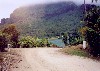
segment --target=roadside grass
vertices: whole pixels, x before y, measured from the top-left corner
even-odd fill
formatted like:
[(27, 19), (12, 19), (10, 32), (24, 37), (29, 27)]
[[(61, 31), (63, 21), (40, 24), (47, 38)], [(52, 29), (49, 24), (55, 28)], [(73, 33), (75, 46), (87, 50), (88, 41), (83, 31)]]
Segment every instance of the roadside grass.
[(84, 50), (85, 49), (83, 49), (81, 44), (74, 46), (66, 46), (66, 47), (61, 49), (60, 51), (65, 54), (69, 55), (73, 55), (83, 57), (89, 58), (95, 60), (100, 61), (100, 56), (96, 57), (95, 57), (89, 53), (88, 48)]
[(74, 55), (82, 57), (89, 57), (89, 55), (87, 51), (83, 49), (82, 50), (82, 45), (78, 45), (76, 46), (69, 46), (71, 47), (66, 46), (65, 48), (61, 49), (61, 53), (62, 52), (69, 55)]

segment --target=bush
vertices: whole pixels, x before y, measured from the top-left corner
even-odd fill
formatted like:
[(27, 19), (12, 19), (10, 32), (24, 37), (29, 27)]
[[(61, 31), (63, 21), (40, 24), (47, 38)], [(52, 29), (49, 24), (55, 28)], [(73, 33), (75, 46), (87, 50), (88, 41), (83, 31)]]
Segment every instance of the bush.
[(83, 42), (83, 38), (81, 37), (77, 37), (79, 38), (72, 38), (70, 41), (71, 46), (72, 45), (76, 45), (84, 43)]
[(94, 31), (92, 31), (88, 30), (87, 33), (86, 39), (87, 39), (90, 49), (90, 53), (94, 55), (95, 56), (96, 56), (100, 55), (100, 34), (99, 34)]
[(11, 24), (7, 26), (2, 30), (2, 33), (4, 33), (6, 38), (7, 38), (8, 42), (11, 43), (13, 48), (17, 48), (19, 36), (19, 33), (15, 25), (13, 24)]
[(21, 38), (19, 42), (19, 44), (23, 47), (21, 48), (25, 48), (38, 47), (47, 47), (45, 46), (50, 47), (50, 44), (47, 39), (43, 38), (44, 39), (40, 39), (36, 37), (27, 36), (22, 38)]
[[(79, 34), (78, 32), (73, 32), (75, 33), (71, 33), (69, 34), (65, 33), (61, 34), (63, 35), (63, 41), (65, 45), (70, 45), (68, 44), (72, 45), (75, 45), (82, 44), (83, 40), (83, 39)], [(68, 42), (69, 39), (69, 44)], [(69, 38), (68, 39), (68, 37), (69, 37)]]
[(33, 41), (32, 42), (32, 37), (28, 36), (26, 37), (22, 37), (19, 42), (20, 46), (23, 48), (27, 48), (32, 47)]
[(4, 34), (2, 33), (0, 33), (0, 50), (1, 52), (5, 51), (5, 48), (7, 48), (7, 40)]
[(94, 6), (96, 5), (91, 5), (91, 9), (90, 7), (89, 11), (87, 11), (85, 20), (83, 21), (85, 21), (85, 25), (87, 28), (86, 33), (85, 31), (86, 35), (86, 37), (85, 35), (87, 42), (88, 40), (88, 43), (90, 47), (90, 53), (95, 56), (96, 56), (100, 55), (100, 7)]

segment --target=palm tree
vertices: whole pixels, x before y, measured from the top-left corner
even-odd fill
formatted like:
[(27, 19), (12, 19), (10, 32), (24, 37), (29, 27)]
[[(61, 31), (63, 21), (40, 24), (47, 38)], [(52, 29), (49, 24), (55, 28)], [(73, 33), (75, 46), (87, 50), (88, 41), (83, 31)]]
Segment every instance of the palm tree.
[[(86, 14), (86, 1), (84, 0), (84, 14)], [(97, 2), (99, 0), (92, 0), (93, 3), (94, 1)]]
[[(84, 0), (84, 10), (86, 14), (86, 1)], [(94, 1), (97, 2), (99, 0), (92, 0), (93, 3)]]
[(86, 1), (84, 0), (84, 11), (86, 15)]
[(93, 3), (94, 1), (97, 2), (99, 0), (92, 0)]

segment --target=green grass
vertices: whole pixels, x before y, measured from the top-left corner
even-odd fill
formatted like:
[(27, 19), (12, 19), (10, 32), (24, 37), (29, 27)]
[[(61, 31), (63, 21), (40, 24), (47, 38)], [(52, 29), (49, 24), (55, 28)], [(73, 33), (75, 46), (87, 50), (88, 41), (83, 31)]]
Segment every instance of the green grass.
[(61, 51), (69, 55), (74, 55), (84, 57), (88, 57), (89, 55), (86, 51), (81, 48), (77, 46), (70, 46), (72, 47), (68, 47), (61, 49)]

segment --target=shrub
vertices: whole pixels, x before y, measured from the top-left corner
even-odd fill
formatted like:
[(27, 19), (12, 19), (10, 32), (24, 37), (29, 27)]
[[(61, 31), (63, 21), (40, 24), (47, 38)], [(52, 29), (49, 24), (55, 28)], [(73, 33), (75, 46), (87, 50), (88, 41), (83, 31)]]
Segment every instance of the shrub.
[(96, 56), (100, 55), (100, 34), (99, 34), (94, 31), (92, 31), (88, 30), (87, 33), (86, 39), (87, 39), (90, 49), (90, 53), (94, 55), (95, 56)]
[(40, 39), (36, 37), (27, 36), (22, 38), (21, 38), (19, 42), (19, 43), (22, 47), (23, 48), (38, 47), (43, 47), (47, 46), (50, 47), (50, 44), (47, 39), (43, 38), (44, 39)]
[(79, 38), (71, 38), (70, 44), (72, 45), (76, 45), (84, 43), (83, 42), (83, 38), (81, 37), (77, 37)]
[(5, 51), (5, 48), (7, 48), (7, 40), (4, 34), (2, 33), (0, 33), (0, 50), (1, 52)]
[(19, 37), (18, 39), (19, 35), (19, 33), (15, 25), (13, 24), (11, 24), (9, 25), (2, 30), (2, 34), (3, 33), (7, 36), (5, 36), (7, 39), (9, 43), (11, 43), (13, 48), (16, 48), (17, 46), (18, 41)]
[(23, 48), (27, 48), (32, 47), (33, 41), (32, 42), (32, 37), (28, 36), (26, 37), (22, 37), (19, 42), (20, 46)]
[(86, 35), (85, 37), (88, 42), (88, 43), (90, 47), (90, 53), (94, 55), (95, 56), (96, 56), (100, 55), (100, 7), (94, 6), (96, 5), (91, 5), (91, 9), (90, 7), (89, 11), (87, 11), (86, 16), (84, 22), (85, 20), (85, 25), (88, 29), (85, 31)]
[[(79, 35), (78, 30), (77, 32), (66, 34), (68, 33), (64, 33), (62, 34), (63, 36), (63, 41), (65, 45), (69, 45), (67, 44), (74, 45), (81, 44), (83, 42), (83, 38)], [(69, 39), (69, 44), (68, 42)]]

